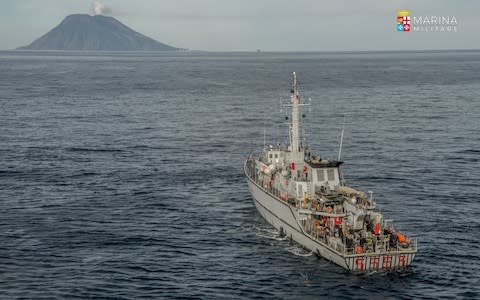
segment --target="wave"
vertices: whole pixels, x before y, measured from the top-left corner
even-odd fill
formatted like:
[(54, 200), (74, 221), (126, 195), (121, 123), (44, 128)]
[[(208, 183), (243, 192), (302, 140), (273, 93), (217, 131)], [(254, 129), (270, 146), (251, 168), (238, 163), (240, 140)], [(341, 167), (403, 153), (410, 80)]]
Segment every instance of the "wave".
[(463, 154), (479, 154), (480, 152), (480, 150), (476, 149), (466, 149), (464, 150), (456, 151), (456, 153)]
[(280, 235), (276, 236), (262, 235), (264, 234), (257, 233), (256, 235), (262, 238), (266, 238), (268, 239), (280, 241), (284, 241), (287, 240), (288, 237), (286, 236), (281, 237)]
[(286, 236), (282, 236), (279, 231), (273, 228), (263, 228), (255, 226), (252, 226), (254, 232), (255, 230), (255, 235), (262, 238), (271, 239), (269, 240), (284, 241), (288, 239), (288, 237)]
[(92, 148), (74, 147), (69, 147), (65, 149), (66, 151), (75, 152), (123, 152), (125, 151), (120, 149), (98, 148)]
[(301, 248), (298, 246), (288, 247), (287, 250), (288, 252), (297, 256), (304, 257), (309, 257), (313, 255), (314, 253), (314, 251), (313, 250), (309, 252), (304, 252), (307, 251), (303, 248)]

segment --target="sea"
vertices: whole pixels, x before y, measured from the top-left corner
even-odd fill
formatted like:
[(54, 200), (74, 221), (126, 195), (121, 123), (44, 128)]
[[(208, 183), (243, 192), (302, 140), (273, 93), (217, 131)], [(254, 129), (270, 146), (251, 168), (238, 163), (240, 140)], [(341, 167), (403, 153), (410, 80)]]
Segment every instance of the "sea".
[[(0, 299), (480, 299), (480, 51), (356, 52), (285, 53), (265, 52), (238, 53), (204, 52), (43, 52), (1, 51), (0, 60)], [(405, 272), (355, 275), (282, 238), (256, 211), (243, 173), (243, 161), (249, 154), (258, 155), (265, 146), (287, 142), (286, 108), (280, 105), (288, 100), (293, 71), (297, 73), (304, 106), (303, 126), (310, 151), (325, 158), (337, 159), (342, 127), (345, 131), (341, 156), (344, 177), (349, 186), (365, 191), (373, 191), (379, 210), (402, 232), (418, 239), (418, 256)]]

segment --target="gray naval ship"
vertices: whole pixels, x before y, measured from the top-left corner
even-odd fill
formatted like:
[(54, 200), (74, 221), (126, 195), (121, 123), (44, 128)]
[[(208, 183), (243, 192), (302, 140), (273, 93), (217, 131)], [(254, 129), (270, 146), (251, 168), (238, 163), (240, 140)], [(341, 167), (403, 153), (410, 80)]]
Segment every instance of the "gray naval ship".
[(290, 103), (286, 105), (292, 110), (289, 122), (289, 146), (280, 145), (265, 147), (257, 159), (249, 155), (245, 161), (244, 171), (248, 181), (248, 185), (256, 207), (265, 220), (279, 230), (280, 234), (291, 239), (310, 251), (346, 269), (356, 273), (379, 272), (404, 269), (412, 263), (417, 252), (417, 244), (416, 240), (396, 231), (390, 221), (384, 219), (382, 214), (375, 210), (376, 204), (372, 192), (364, 193), (346, 185), (340, 171), (342, 161), (325, 159), (312, 155), (304, 145), (305, 141), (301, 133), (300, 107), (308, 104), (302, 103), (295, 73), (293, 73), (293, 81), (290, 98)]

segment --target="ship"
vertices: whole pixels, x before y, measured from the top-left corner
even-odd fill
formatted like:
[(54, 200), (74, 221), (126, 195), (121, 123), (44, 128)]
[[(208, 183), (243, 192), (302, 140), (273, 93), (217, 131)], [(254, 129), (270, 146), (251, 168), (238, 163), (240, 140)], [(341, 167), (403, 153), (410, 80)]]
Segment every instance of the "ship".
[[(364, 192), (347, 185), (341, 172), (340, 149), (338, 160), (331, 160), (312, 154), (306, 144), (306, 137), (302, 128), (302, 107), (311, 104), (302, 101), (297, 80), (297, 76), (294, 71), (289, 101), (282, 106), (291, 111), (291, 116), (287, 116), (289, 143), (285, 145), (279, 144), (266, 146), (264, 137), (264, 149), (258, 154), (249, 153), (244, 163), (244, 171), (255, 206), (262, 217), (277, 230), (281, 236), (290, 239), (309, 251), (345, 269), (355, 273), (368, 273), (406, 270), (412, 263), (417, 253), (417, 240), (395, 229), (392, 220), (384, 219), (383, 214), (376, 209), (376, 200), (371, 191)], [(343, 131), (340, 146), (343, 141)]]

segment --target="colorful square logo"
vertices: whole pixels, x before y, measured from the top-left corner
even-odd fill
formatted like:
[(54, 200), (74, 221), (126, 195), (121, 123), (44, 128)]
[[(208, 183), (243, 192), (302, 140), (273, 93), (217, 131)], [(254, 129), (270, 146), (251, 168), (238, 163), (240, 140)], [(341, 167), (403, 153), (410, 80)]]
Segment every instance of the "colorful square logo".
[(398, 32), (409, 32), (411, 27), (411, 21), (410, 12), (406, 10), (399, 10), (398, 12), (397, 10), (396, 22), (397, 20), (397, 25), (396, 27)]

